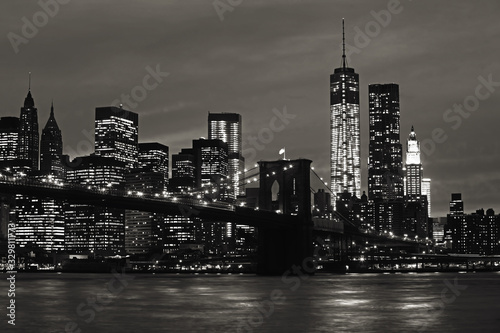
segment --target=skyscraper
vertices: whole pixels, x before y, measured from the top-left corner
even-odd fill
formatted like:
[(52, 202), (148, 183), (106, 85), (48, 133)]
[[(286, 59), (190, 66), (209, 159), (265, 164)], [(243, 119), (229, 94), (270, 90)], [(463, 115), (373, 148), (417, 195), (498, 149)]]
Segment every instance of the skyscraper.
[(163, 184), (165, 187), (168, 183), (169, 173), (169, 147), (159, 143), (155, 142), (151, 142), (147, 143), (138, 143), (138, 168), (142, 171), (157, 172), (162, 174), (164, 179)]
[(232, 190), (230, 194), (230, 198), (235, 199), (239, 194), (244, 192), (244, 188), (239, 186), (241, 174), (244, 170), (244, 158), (242, 155), (242, 124), (241, 115), (236, 113), (209, 113), (208, 118), (208, 127), (209, 139), (219, 139), (228, 144), (228, 175)]
[(187, 191), (191, 190), (195, 187), (196, 175), (196, 166), (194, 154), (192, 147), (183, 149), (177, 154), (172, 155), (172, 177), (169, 183), (171, 190), (175, 192)]
[(449, 204), (450, 210), (450, 215), (463, 215), (464, 213), (464, 204), (462, 200), (462, 196), (461, 193), (452, 193), (451, 196), (451, 200)]
[(228, 144), (218, 139), (209, 140), (201, 139), (193, 140), (193, 151), (196, 165), (195, 169), (196, 181), (196, 187), (208, 187), (213, 191), (217, 191), (217, 194), (213, 196), (219, 200), (224, 198), (227, 193), (228, 159)]
[(0, 162), (5, 162), (15, 160), (17, 157), (17, 150), (19, 127), (19, 118), (15, 117), (2, 117), (0, 120)]
[(423, 177), (422, 166), (420, 158), (420, 143), (417, 139), (415, 131), (413, 125), (407, 141), (406, 164), (406, 196), (413, 197), (422, 195), (422, 187)]
[[(72, 253), (90, 253), (106, 255), (113, 255), (123, 253), (125, 245), (125, 209), (106, 207), (99, 207), (86, 204), (68, 203), (65, 208), (65, 239), (66, 249)], [(88, 188), (104, 192), (115, 189), (122, 190), (125, 182), (124, 176), (127, 170), (125, 162), (120, 162), (113, 158), (107, 158), (94, 155), (79, 157), (80, 163), (71, 163), (76, 166), (67, 170), (67, 182), (87, 186)]]
[(24, 101), (24, 105), (21, 109), (20, 116), (19, 133), (17, 149), (18, 149), (18, 158), (27, 162), (31, 170), (34, 171), (38, 170), (39, 160), (39, 134), (38, 123), (37, 108), (35, 108), (34, 100), (29, 89), (29, 91)]
[(62, 163), (62, 149), (63, 151), (62, 135), (54, 116), (54, 108), (52, 103), (49, 119), (42, 131), (40, 153), (40, 169), (43, 173), (52, 174), (52, 175), (60, 178), (64, 176), (64, 169)]
[(127, 168), (135, 168), (138, 163), (138, 114), (121, 108), (111, 107), (97, 107), (95, 113), (95, 154), (99, 156), (108, 157), (112, 157), (119, 161), (126, 163)]
[(351, 68), (347, 67), (347, 62), (345, 52), (344, 21), (342, 21), (343, 29), (343, 44), (342, 67), (335, 69), (333, 74), (330, 75), (330, 126), (331, 134), (330, 141), (331, 153), (330, 157), (331, 173), (331, 190), (334, 195), (332, 198), (332, 204), (335, 205), (335, 195), (346, 191), (360, 198), (361, 178), (360, 147), (360, 118), (359, 95), (359, 75)]
[(400, 120), (399, 87), (397, 84), (373, 84), (369, 86), (369, 129), (370, 133), (369, 144), (368, 181), (368, 191), (369, 199), (374, 201), (387, 200), (396, 200), (403, 199), (404, 194), (402, 164), (402, 146), (400, 142)]
[[(155, 196), (163, 195), (168, 183), (169, 147), (156, 142), (150, 143), (139, 143), (139, 147), (138, 168), (133, 170), (125, 175), (126, 186), (127, 192), (133, 194), (138, 192), (146, 195)], [(153, 212), (146, 212), (135, 210), (126, 210), (125, 215), (125, 249), (127, 253), (146, 253), (152, 251), (156, 251), (160, 252), (163, 246), (164, 226), (164, 222), (165, 218), (164, 214)]]
[(16, 194), (15, 204), (16, 224), (16, 244), (20, 247), (34, 246), (42, 249), (48, 252), (56, 252), (64, 250), (65, 246), (65, 224), (63, 206), (62, 200), (47, 198), (42, 199), (24, 195)]
[(431, 217), (431, 179), (429, 178), (423, 178), (422, 181), (422, 195), (426, 196), (427, 197), (428, 207), (428, 216)]

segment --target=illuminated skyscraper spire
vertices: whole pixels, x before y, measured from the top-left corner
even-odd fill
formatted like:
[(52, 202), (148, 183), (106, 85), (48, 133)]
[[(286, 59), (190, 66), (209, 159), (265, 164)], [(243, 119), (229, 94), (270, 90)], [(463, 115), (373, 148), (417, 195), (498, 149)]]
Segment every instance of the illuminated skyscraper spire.
[(30, 87), (31, 89), (31, 71), (29, 74), (29, 91), (24, 101), (24, 105), (21, 109), (20, 115), (19, 132), (17, 149), (18, 153), (18, 158), (27, 162), (32, 171), (38, 170), (39, 160), (39, 136), (38, 123), (37, 110), (35, 107), (34, 100), (31, 94)]
[(342, 66), (345, 70), (346, 66), (347, 62), (346, 63), (345, 46), (345, 36), (344, 21), (344, 17), (342, 20), (342, 32), (343, 40), (342, 38), (343, 43), (342, 46), (343, 44), (342, 51), (343, 49), (342, 56)]
[[(423, 182), (423, 171), (420, 156), (420, 143), (417, 138), (413, 125), (407, 140), (406, 162), (405, 165), (405, 193), (407, 200), (414, 200), (421, 197), (424, 194), (422, 186)], [(430, 197), (426, 199), (430, 200)]]
[(359, 75), (351, 68), (347, 67), (347, 61), (345, 51), (345, 35), (344, 20), (342, 20), (342, 38), (343, 42), (342, 59), (341, 67), (334, 69), (334, 73), (330, 75), (330, 128), (331, 132), (330, 141), (331, 152), (330, 159), (331, 173), (330, 183), (332, 194), (332, 203), (335, 208), (336, 194), (346, 191), (360, 198), (361, 178), (360, 151), (360, 120), (359, 97)]
[(63, 145), (62, 140), (62, 134), (59, 128), (54, 115), (54, 107), (52, 101), (50, 115), (45, 126), (42, 131), (40, 146), (40, 170), (57, 177), (64, 177), (64, 170), (61, 162)]

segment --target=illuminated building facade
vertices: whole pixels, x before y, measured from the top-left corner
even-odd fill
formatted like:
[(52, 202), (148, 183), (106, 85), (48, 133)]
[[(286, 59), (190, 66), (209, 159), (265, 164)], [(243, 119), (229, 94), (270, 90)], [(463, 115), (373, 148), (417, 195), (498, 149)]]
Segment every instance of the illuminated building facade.
[(422, 187), (423, 175), (422, 166), (420, 158), (420, 143), (417, 139), (413, 126), (412, 127), (407, 141), (406, 164), (406, 195), (413, 197), (422, 195)]
[(244, 187), (241, 187), (239, 183), (244, 170), (244, 158), (242, 155), (242, 119), (240, 114), (234, 113), (209, 113), (208, 118), (208, 127), (209, 139), (219, 139), (226, 143), (228, 147), (228, 175), (232, 190), (229, 194), (231, 199), (235, 199), (240, 193), (244, 193)]
[(369, 86), (369, 129), (370, 133), (369, 142), (368, 185), (368, 195), (369, 199), (375, 201), (402, 200), (404, 196), (403, 176), (402, 167), (402, 146), (400, 142), (400, 118), (399, 95), (399, 86), (396, 84), (373, 84)]
[[(335, 69), (333, 74), (330, 75), (330, 129), (331, 135), (330, 140), (331, 192), (336, 195), (345, 191), (354, 195), (359, 199), (361, 192), (360, 131), (359, 81), (359, 75), (351, 68), (347, 67), (346, 63), (345, 46), (344, 47), (342, 58), (342, 67)], [(332, 204), (335, 205), (335, 197), (332, 197)]]
[(463, 215), (464, 213), (464, 204), (462, 198), (461, 193), (452, 193), (451, 198), (450, 205), (449, 203), (450, 211), (450, 215)]
[(452, 251), (456, 253), (487, 255), (500, 255), (500, 217), (494, 213), (493, 209), (488, 209), (485, 214), (484, 209), (480, 209), (471, 214), (464, 214), (463, 207), (463, 202), (459, 193), (453, 193), (450, 203), (450, 212), (447, 217), (447, 226), (444, 228), (451, 231), (452, 245)]
[(206, 187), (212, 189), (213, 193), (217, 193), (216, 199), (221, 200), (228, 191), (227, 187), (228, 167), (228, 144), (218, 139), (207, 140), (205, 139), (199, 139), (197, 140), (193, 140), (193, 152), (195, 160), (195, 165), (196, 187)]
[[(231, 187), (228, 181), (228, 144), (218, 139), (199, 139), (193, 141), (193, 152), (195, 164), (195, 171), (196, 187), (202, 190), (204, 199), (208, 201), (225, 201), (230, 200)], [(205, 251), (210, 254), (219, 254), (225, 252), (234, 246), (234, 224), (221, 221), (220, 223), (213, 223), (202, 226), (202, 239), (206, 246)]]
[(189, 191), (196, 187), (196, 164), (193, 149), (183, 149), (177, 154), (172, 155), (172, 177), (169, 183), (171, 190), (175, 192)]
[(97, 107), (95, 113), (95, 155), (106, 157), (112, 157), (119, 161), (124, 162), (129, 169), (136, 168), (138, 163), (138, 114), (121, 108), (113, 107)]
[(35, 108), (34, 100), (31, 94), (31, 91), (29, 91), (24, 101), (24, 105), (21, 109), (20, 115), (18, 143), (17, 147), (18, 151), (18, 158), (27, 162), (32, 172), (38, 170), (39, 162), (39, 134), (38, 121), (37, 108)]
[[(134, 210), (125, 210), (125, 251), (131, 254), (144, 253), (148, 253), (152, 251), (162, 252), (162, 248), (164, 233), (164, 223), (165, 215), (153, 212), (146, 212)], [(158, 196), (163, 195), (165, 184), (164, 174), (161, 172), (150, 171), (138, 169), (125, 175), (126, 187), (127, 193), (134, 196), (139, 195)]]
[(2, 117), (0, 120), (0, 162), (4, 162), (11, 161), (17, 159), (17, 150), (19, 127), (19, 118), (15, 117)]
[(138, 143), (138, 169), (142, 171), (157, 172), (163, 174), (163, 183), (165, 187), (168, 183), (169, 173), (169, 147), (159, 143), (155, 142), (151, 142), (147, 143)]
[(43, 130), (42, 129), (40, 152), (40, 171), (45, 174), (50, 174), (60, 179), (64, 178), (65, 170), (62, 163), (62, 152), (63, 148), (62, 135), (55, 118), (54, 113), (54, 108), (52, 103), (49, 118)]
[(15, 201), (16, 245), (20, 247), (28, 247), (32, 246), (40, 248), (47, 252), (53, 253), (61, 251), (65, 249), (65, 223), (63, 205), (62, 200), (46, 199), (42, 199), (34, 197), (17, 194)]
[[(125, 246), (125, 209), (91, 206), (92, 205), (68, 203), (65, 208), (66, 228), (66, 239), (67, 251), (74, 253), (80, 253), (108, 255), (120, 254), (124, 252)], [(78, 158), (70, 164), (76, 166), (67, 170), (67, 182), (82, 185), (94, 190), (103, 192), (123, 189), (125, 181), (124, 176), (127, 170), (126, 164), (113, 158), (92, 155)]]
[(421, 186), (422, 190), (421, 194), (427, 197), (428, 209), (428, 216), (431, 217), (431, 179), (429, 178), (424, 178), (423, 177)]

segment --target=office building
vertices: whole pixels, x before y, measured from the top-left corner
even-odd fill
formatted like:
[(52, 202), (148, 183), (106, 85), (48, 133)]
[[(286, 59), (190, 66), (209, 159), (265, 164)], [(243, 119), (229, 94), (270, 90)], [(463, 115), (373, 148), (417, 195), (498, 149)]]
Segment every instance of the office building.
[(17, 159), (17, 150), (19, 127), (19, 118), (15, 117), (2, 117), (0, 120), (0, 162), (4, 164), (14, 160)]
[(147, 143), (138, 143), (138, 169), (142, 171), (155, 172), (161, 173), (163, 176), (163, 182), (165, 186), (168, 184), (169, 172), (169, 147), (159, 143), (155, 142), (151, 142)]
[(431, 179), (429, 178), (423, 178), (422, 181), (422, 186), (421, 184), (422, 191), (421, 193), (422, 195), (427, 197), (428, 207), (428, 216), (431, 217)]
[(242, 119), (240, 114), (234, 113), (209, 113), (208, 118), (208, 127), (209, 139), (219, 139), (226, 143), (228, 147), (228, 178), (232, 189), (229, 193), (230, 199), (235, 200), (240, 193), (244, 193), (244, 184), (240, 184), (240, 180), (244, 171), (244, 158), (242, 155)]
[(463, 215), (464, 213), (464, 204), (463, 202), (461, 193), (452, 193), (451, 196), (451, 200), (449, 205), (450, 209), (450, 215)]
[(34, 101), (30, 91), (29, 91), (24, 101), (24, 105), (21, 109), (19, 123), (19, 132), (17, 149), (18, 151), (17, 155), (19, 159), (25, 161), (31, 171), (37, 171), (39, 167), (39, 139), (38, 116)]
[(61, 131), (58, 126), (54, 114), (54, 108), (52, 103), (49, 118), (43, 130), (42, 129), (40, 152), (40, 171), (44, 174), (49, 174), (61, 179), (64, 178), (65, 170), (63, 166), (62, 157), (63, 144)]
[[(67, 203), (65, 207), (66, 230), (65, 239), (67, 251), (71, 253), (81, 253), (99, 255), (113, 255), (125, 253), (125, 209), (106, 207), (101, 207), (84, 204)], [(91, 190), (105, 192), (124, 189), (125, 179), (127, 168), (125, 162), (118, 161), (113, 158), (93, 155), (89, 156), (78, 157), (78, 163), (72, 162), (73, 167), (67, 169), (67, 182), (84, 186)]]
[[(155, 252), (162, 253), (163, 249), (164, 225), (165, 215), (159, 213), (134, 210), (125, 210), (125, 251), (130, 254), (147, 253)], [(159, 197), (163, 195), (165, 188), (165, 181), (163, 172), (158, 172), (138, 169), (125, 175), (126, 189), (128, 195), (135, 196), (140, 196)]]
[(423, 175), (422, 166), (420, 158), (420, 143), (417, 139), (415, 131), (413, 125), (411, 131), (407, 140), (407, 146), (405, 170), (406, 170), (406, 196), (413, 197), (422, 195), (422, 189)]
[(207, 140), (205, 139), (199, 139), (197, 140), (193, 140), (193, 153), (195, 161), (195, 175), (196, 187), (201, 188), (210, 188), (211, 190), (210, 196), (217, 200), (227, 199), (228, 185), (227, 179), (228, 175), (228, 144), (218, 139)]
[(194, 154), (193, 149), (189, 148), (190, 149), (183, 149), (177, 154), (172, 155), (172, 177), (169, 182), (170, 189), (174, 192), (191, 191), (196, 187), (196, 163)]
[(63, 201), (46, 198), (43, 199), (19, 194), (16, 194), (15, 201), (16, 245), (23, 248), (40, 249), (49, 253), (59, 252), (65, 250), (65, 223), (63, 205)]
[(334, 73), (330, 75), (330, 130), (331, 134), (330, 139), (330, 166), (331, 176), (330, 181), (331, 191), (334, 195), (332, 198), (332, 205), (335, 205), (336, 200), (335, 196), (346, 191), (360, 198), (361, 182), (360, 139), (360, 117), (359, 94), (359, 76), (354, 69), (347, 66), (347, 61), (345, 52), (344, 23), (343, 24), (343, 40), (344, 44), (341, 67), (334, 69)]
[(95, 111), (95, 155), (114, 158), (119, 161), (124, 162), (129, 169), (136, 168), (138, 164), (138, 114), (121, 108), (111, 107), (98, 107)]
[(369, 199), (375, 201), (386, 200), (396, 200), (403, 199), (404, 193), (403, 185), (402, 162), (402, 146), (400, 142), (400, 120), (399, 87), (397, 84), (373, 84), (369, 86), (369, 128), (370, 132), (369, 143), (368, 184), (368, 195)]

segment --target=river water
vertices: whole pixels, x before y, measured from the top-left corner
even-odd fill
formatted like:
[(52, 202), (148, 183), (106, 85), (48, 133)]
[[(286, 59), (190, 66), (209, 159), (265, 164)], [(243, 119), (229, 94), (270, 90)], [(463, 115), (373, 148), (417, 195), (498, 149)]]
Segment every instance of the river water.
[(1, 300), (3, 311), (0, 332), (105, 332), (110, 333), (145, 332), (385, 332), (500, 332), (500, 273), (351, 274), (343, 275), (318, 274), (310, 277), (265, 277), (249, 275), (215, 275), (109, 274), (31, 273), (16, 275), (16, 327), (7, 324), (8, 286), (5, 273), (0, 282)]

